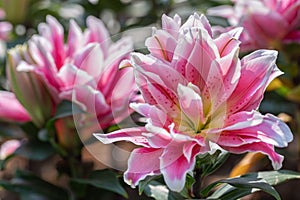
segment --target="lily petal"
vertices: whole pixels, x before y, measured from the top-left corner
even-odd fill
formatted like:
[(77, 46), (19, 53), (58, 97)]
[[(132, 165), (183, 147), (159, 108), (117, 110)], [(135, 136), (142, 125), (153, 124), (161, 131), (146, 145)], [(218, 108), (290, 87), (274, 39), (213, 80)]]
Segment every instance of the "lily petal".
[(276, 77), (282, 73), (277, 67), (275, 63), (277, 56), (277, 51), (269, 50), (258, 50), (244, 57), (241, 61), (242, 68), (241, 69), (241, 75), (238, 83), (236, 87), (231, 96), (228, 100), (228, 109), (231, 114), (238, 111), (243, 110), (249, 111), (253, 109), (257, 109), (263, 97), (263, 94), (268, 84)]
[(237, 147), (232, 147), (222, 146), (224, 149), (233, 153), (237, 153), (239, 154), (247, 152), (260, 152), (268, 156), (272, 163), (273, 168), (276, 170), (280, 169), (282, 166), (283, 158), (284, 157), (276, 153), (273, 146), (262, 142), (253, 142), (255, 143), (247, 144)]
[(144, 103), (131, 103), (130, 106), (134, 110), (142, 115), (151, 119), (151, 124), (155, 125), (154, 126), (167, 128), (172, 122), (168, 117), (163, 111), (159, 109), (155, 106)]
[(204, 118), (203, 105), (202, 100), (199, 94), (197, 94), (194, 90), (189, 87), (184, 86), (180, 84), (178, 86), (178, 93), (181, 110), (187, 115), (188, 119), (186, 120), (191, 120), (196, 131), (200, 128), (199, 127), (200, 123), (204, 124)]
[(76, 55), (75, 59), (74, 60), (74, 65), (78, 67), (80, 69), (86, 71), (89, 75), (93, 77), (98, 78), (103, 69), (104, 65), (104, 59), (102, 50), (100, 49), (100, 45), (96, 43), (91, 43), (93, 44), (88, 44), (85, 48), (81, 49)]
[(178, 33), (180, 28), (181, 23), (181, 19), (179, 15), (175, 14), (173, 18), (170, 17), (164, 14), (162, 16), (162, 29), (166, 31), (170, 34), (175, 38), (177, 38)]
[(160, 173), (160, 162), (159, 157), (160, 157), (162, 153), (162, 149), (148, 148), (138, 148), (133, 150), (129, 158), (128, 163), (128, 168), (124, 174), (124, 180), (125, 182), (133, 187), (134, 187), (139, 184), (138, 183), (149, 175), (156, 175)]
[(122, 141), (126, 141), (134, 143), (132, 144), (140, 145), (145, 147), (149, 147), (146, 137), (141, 134), (148, 131), (143, 127), (136, 127), (134, 128), (128, 128), (112, 132), (113, 133), (104, 134), (94, 133), (94, 136), (103, 143), (105, 144), (109, 144), (115, 142)]
[(156, 30), (152, 37), (146, 39), (146, 40), (145, 44), (153, 56), (155, 56), (163, 60), (169, 61), (169, 63), (172, 59), (174, 50), (176, 46), (176, 41), (174, 37), (167, 32), (165, 31), (160, 30)]
[(110, 43), (109, 36), (109, 34), (102, 21), (93, 16), (89, 16), (86, 21), (88, 29), (84, 32), (85, 38), (86, 36), (86, 43), (91, 43), (95, 42), (98, 43), (103, 51), (104, 58), (106, 58), (108, 55), (108, 47)]
[(9, 92), (4, 91), (0, 91), (0, 118), (4, 120), (19, 122), (26, 122), (31, 120), (31, 118), (27, 112), (24, 108), (19, 102), (16, 98), (14, 94)]
[[(293, 136), (288, 126), (279, 119), (271, 114), (263, 115), (255, 111), (250, 112), (240, 112), (236, 114), (230, 116), (228, 123), (227, 121), (227, 126), (223, 129), (219, 139), (218, 139), (217, 143), (221, 145), (236, 145), (248, 143), (252, 143), (249, 141), (256, 140), (280, 147), (286, 147), (291, 140), (292, 142)], [(239, 143), (238, 141), (234, 141), (235, 139), (239, 140), (243, 140), (244, 143)]]
[(68, 57), (72, 57), (81, 46), (83, 42), (83, 34), (80, 28), (77, 23), (73, 20), (70, 20), (70, 25), (67, 42), (68, 45), (66, 46), (68, 47), (67, 50), (66, 54)]
[[(171, 190), (179, 192), (184, 188), (186, 178), (186, 174), (192, 171), (195, 165), (195, 158), (196, 156), (199, 152), (199, 148), (196, 144), (192, 150), (192, 153), (190, 153), (190, 158), (187, 159), (183, 153), (183, 147), (184, 143), (180, 144), (181, 143), (177, 143), (173, 144), (170, 144), (167, 149), (166, 148), (160, 158), (161, 161), (160, 164), (161, 173), (163, 174), (165, 182)], [(189, 155), (189, 154), (186, 154), (186, 156)]]

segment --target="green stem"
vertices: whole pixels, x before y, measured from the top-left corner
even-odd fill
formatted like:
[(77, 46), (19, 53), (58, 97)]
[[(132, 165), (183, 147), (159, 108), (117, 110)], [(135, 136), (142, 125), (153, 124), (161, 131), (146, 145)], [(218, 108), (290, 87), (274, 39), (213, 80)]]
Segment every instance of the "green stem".
[(74, 157), (67, 158), (68, 160), (69, 167), (70, 169), (70, 173), (72, 178), (76, 178), (80, 177), (80, 164), (78, 160)]
[(66, 157), (68, 154), (66, 151), (57, 144), (54, 138), (50, 138), (50, 139), (49, 141), (52, 146), (61, 157)]
[(200, 191), (201, 191), (202, 179), (201, 180), (202, 176), (201, 178), (202, 170), (199, 168), (195, 168), (194, 173), (193, 171), (194, 175), (195, 181), (192, 187), (192, 191), (193, 195), (197, 198), (201, 198)]

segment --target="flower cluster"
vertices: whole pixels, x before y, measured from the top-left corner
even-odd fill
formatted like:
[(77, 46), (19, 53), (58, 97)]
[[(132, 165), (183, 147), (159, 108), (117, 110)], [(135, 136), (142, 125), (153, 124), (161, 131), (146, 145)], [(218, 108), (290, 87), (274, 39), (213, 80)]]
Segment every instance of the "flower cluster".
[(125, 105), (132, 101), (136, 98), (135, 93), (135, 87), (132, 69), (128, 68), (120, 71), (118, 68), (120, 60), (127, 58), (133, 47), (133, 44), (130, 38), (123, 38), (113, 44), (108, 32), (101, 20), (91, 16), (87, 18), (87, 29), (83, 32), (74, 20), (70, 20), (69, 30), (66, 43), (64, 39), (64, 30), (61, 24), (53, 17), (47, 16), (46, 23), (40, 24), (38, 28), (39, 34), (34, 35), (29, 41), (27, 45), (18, 46), (8, 51), (8, 61), (7, 72), (10, 85), (17, 98), (27, 111), (35, 124), (40, 127), (52, 116), (56, 109), (56, 106), (63, 100), (69, 100), (74, 102), (81, 106), (87, 113), (93, 114), (95, 118), (99, 120), (100, 127), (104, 129), (113, 124), (118, 122), (128, 116), (131, 113)]
[(185, 23), (181, 24), (181, 19), (177, 14), (173, 18), (163, 15), (161, 30), (154, 29), (152, 36), (146, 40), (146, 45), (151, 54), (132, 53), (130, 59), (121, 63), (134, 69), (136, 82), (145, 100), (145, 103), (131, 103), (131, 108), (147, 118), (146, 126), (123, 129), (107, 134), (94, 134), (97, 138), (105, 144), (120, 141), (128, 141), (140, 146), (132, 151), (128, 163), (128, 168), (124, 175), (125, 182), (133, 186), (137, 184), (147, 176), (162, 174), (167, 185), (174, 191), (181, 191), (185, 184), (186, 174), (191, 172), (194, 168), (197, 155), (213, 151), (220, 148), (233, 153), (258, 152), (268, 155), (275, 169), (280, 169), (284, 157), (275, 152), (274, 147), (284, 147), (294, 138), (287, 125), (271, 114), (262, 115), (257, 110), (267, 86), (273, 79), (283, 73), (275, 65), (277, 52), (273, 50), (259, 50), (239, 59), (239, 36), (242, 30), (238, 28), (223, 33), (217, 38), (213, 38), (211, 27), (205, 16), (196, 14), (190, 16)]
[(245, 29), (241, 37), (242, 44), (241, 46), (243, 51), (253, 50), (260, 48), (280, 48), (281, 45), (285, 43), (296, 42), (300, 42), (300, 0), (251, 0), (247, 1), (241, 0), (234, 0), (234, 6), (225, 6), (225, 5), (209, 9), (207, 14), (227, 18), (231, 26), (240, 26)]

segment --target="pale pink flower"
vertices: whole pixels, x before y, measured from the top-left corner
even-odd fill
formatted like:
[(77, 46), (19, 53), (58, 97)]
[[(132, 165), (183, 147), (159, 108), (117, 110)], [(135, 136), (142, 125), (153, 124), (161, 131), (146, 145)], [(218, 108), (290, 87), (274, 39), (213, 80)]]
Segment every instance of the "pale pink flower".
[[(9, 35), (11, 32), (13, 27), (12, 24), (6, 21), (1, 21), (0, 24), (0, 41), (3, 40), (3, 41), (7, 41), (9, 39)], [(5, 12), (4, 10), (0, 8), (0, 20), (3, 20), (5, 17)]]
[(1, 21), (0, 24), (0, 40), (7, 41), (9, 38), (9, 34), (10, 34), (12, 30), (12, 26), (9, 22), (3, 21)]
[(243, 0), (236, 0), (233, 7), (229, 6), (221, 6), (209, 9), (207, 13), (210, 15), (219, 16), (227, 18), (230, 25), (235, 27), (240, 26), (244, 28), (244, 32), (240, 38), (242, 42), (241, 46), (243, 51), (251, 50), (261, 48), (280, 48), (281, 44), (293, 42), (300, 42), (300, 0), (251, 0), (247, 1)]
[(19, 140), (17, 140), (11, 139), (13, 140), (9, 140), (3, 143), (0, 147), (0, 160), (3, 160), (15, 152), (16, 149), (20, 147), (21, 143)]
[[(69, 30), (66, 43), (64, 39), (64, 30), (61, 24), (53, 17), (47, 16), (46, 23), (43, 23), (38, 26), (39, 34), (34, 36), (28, 41), (28, 45), (18, 49), (11, 50), (9, 57), (12, 61), (8, 68), (8, 72), (13, 91), (17, 93), (24, 91), (20, 98), (31, 99), (26, 93), (26, 89), (18, 90), (17, 88), (22, 87), (22, 79), (17, 79), (16, 84), (13, 84), (14, 78), (20, 74), (29, 74), (43, 83), (44, 91), (51, 95), (51, 99), (54, 105), (52, 111), (52, 115), (55, 110), (55, 106), (63, 99), (70, 100), (77, 103), (86, 111), (93, 114), (98, 118), (101, 128), (106, 128), (110, 125), (118, 122), (128, 116), (130, 112), (126, 106), (130, 102), (135, 98), (135, 87), (132, 69), (119, 70), (118, 67), (121, 60), (128, 57), (133, 47), (132, 41), (128, 38), (123, 38), (114, 43), (111, 40), (109, 34), (101, 20), (91, 16), (87, 18), (87, 28), (83, 32), (73, 19), (70, 22)], [(40, 109), (45, 109), (38, 102)], [(25, 108), (30, 112), (30, 106)], [(27, 89), (32, 90), (29, 86)], [(15, 53), (16, 50), (20, 51)]]
[(195, 164), (196, 156), (203, 153), (214, 151), (216, 146), (234, 153), (240, 153), (256, 151), (266, 154), (270, 158), (275, 169), (281, 168), (283, 157), (275, 152), (274, 147), (284, 147), (294, 138), (288, 126), (271, 114), (263, 115), (256, 111), (262, 99), (265, 88), (276, 76), (282, 74), (275, 64), (277, 52), (270, 50), (262, 50), (256, 51), (240, 60), (238, 57), (240, 41), (238, 39), (241, 29), (236, 29), (223, 33), (217, 38), (212, 38), (211, 27), (204, 15), (193, 14), (182, 26), (180, 17), (176, 14), (173, 19), (163, 14), (162, 21), (162, 30), (154, 30), (152, 37), (148, 38), (145, 42), (151, 54), (132, 53), (130, 61), (125, 61), (121, 64), (133, 66), (137, 83), (146, 103), (133, 103), (129, 105), (136, 111), (147, 118), (147, 124), (143, 127), (138, 127), (123, 129), (107, 134), (94, 134), (97, 138), (105, 144), (119, 141), (128, 141), (140, 146), (132, 152), (128, 162), (128, 168), (124, 175), (125, 181), (133, 186), (137, 185), (139, 181), (150, 175), (162, 174), (167, 185), (174, 191), (181, 191), (185, 185), (186, 174), (193, 171)]
[(16, 98), (14, 94), (10, 92), (4, 91), (0, 91), (0, 119), (5, 121), (22, 122), (26, 122), (31, 120), (30, 116), (29, 115), (25, 109), (23, 107)]

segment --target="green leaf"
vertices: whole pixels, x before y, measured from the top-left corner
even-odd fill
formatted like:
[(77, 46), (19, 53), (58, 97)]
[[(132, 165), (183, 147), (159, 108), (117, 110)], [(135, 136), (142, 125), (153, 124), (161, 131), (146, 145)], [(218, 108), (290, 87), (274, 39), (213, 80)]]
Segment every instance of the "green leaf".
[(169, 190), (166, 185), (164, 185), (157, 181), (150, 181), (144, 188), (144, 192), (147, 196), (152, 197), (157, 200), (180, 200), (184, 199), (184, 197), (180, 195), (180, 194)]
[(0, 186), (10, 191), (15, 192), (19, 194), (22, 200), (36, 199), (47, 200), (66, 200), (70, 199), (68, 192), (64, 189), (54, 185), (41, 179), (33, 174), (29, 172), (21, 171), (17, 171), (15, 177), (10, 181), (5, 181), (1, 180), (0, 182)]
[(253, 173), (248, 174), (245, 176), (258, 176), (256, 177), (261, 178), (265, 180), (266, 180), (266, 182), (272, 185), (276, 185), (283, 182), (293, 179), (300, 179), (300, 173), (288, 170), (281, 170), (277, 171), (268, 171)]
[[(215, 193), (211, 196), (209, 197), (214, 199), (216, 198), (224, 200), (228, 198), (230, 199), (234, 199), (239, 198), (257, 191), (261, 190), (271, 195), (277, 199), (278, 200), (280, 200), (280, 197), (276, 190), (264, 180), (251, 177), (240, 177), (238, 178), (234, 178), (218, 181), (218, 183), (226, 183), (231, 185), (232, 187), (223, 188), (219, 188), (224, 192), (222, 193), (217, 190), (218, 195), (215, 194)], [(214, 184), (217, 185), (219, 184)]]
[(11, 124), (2, 122), (0, 122), (0, 137), (3, 138), (1, 137), (8, 138), (20, 138), (24, 137), (24, 133), (21, 128), (16, 125)]
[(74, 178), (73, 177), (72, 182), (78, 183), (91, 185), (95, 187), (111, 191), (121, 195), (127, 198), (128, 196), (127, 192), (124, 189), (121, 185), (118, 179), (116, 174), (109, 170), (99, 170), (92, 172), (92, 173), (88, 179)]
[(212, 155), (208, 153), (197, 157), (197, 166), (199, 169), (200, 167), (202, 172), (201, 176), (203, 177), (208, 175), (212, 173), (217, 170), (220, 166), (222, 166), (229, 156), (229, 152), (225, 151), (218, 150), (213, 154)]
[(39, 127), (38, 129), (32, 122), (28, 122), (21, 125), (22, 130), (26, 133), (26, 135), (30, 138), (36, 138), (37, 135), (39, 131)]
[(206, 197), (213, 188), (221, 183), (227, 183), (222, 186), (213, 193), (208, 199), (220, 199), (224, 200), (229, 199), (236, 199), (258, 191), (263, 191), (271, 195), (277, 199), (280, 199), (280, 196), (272, 186), (272, 185), (276, 185), (285, 181), (292, 179), (300, 179), (300, 174), (296, 172), (285, 170), (278, 171), (267, 171), (263, 172), (251, 173), (235, 178), (221, 180), (211, 184), (202, 190), (201, 194)]
[(48, 200), (50, 199), (46, 197), (38, 194), (22, 194), (20, 198), (22, 199), (20, 200)]
[(249, 189), (236, 189), (235, 187), (228, 184), (224, 184), (226, 185), (221, 186), (214, 194), (207, 198), (208, 199), (214, 199), (227, 200), (238, 199), (247, 195), (253, 193), (257, 191), (259, 191), (259, 189), (247, 188)]
[(57, 119), (66, 117), (71, 116), (73, 116), (75, 114), (85, 113), (84, 112), (77, 104), (71, 102), (71, 101), (64, 100), (58, 105), (54, 118), (51, 119)]
[(280, 200), (281, 199), (277, 191), (269, 184), (263, 179), (262, 179), (255, 177), (242, 177), (238, 178), (234, 178), (224, 181), (224, 183), (227, 183), (235, 187), (243, 189), (248, 189), (250, 188), (259, 189), (271, 195), (277, 199), (278, 200)]
[(55, 113), (54, 117), (47, 121), (45, 128), (38, 131), (38, 138), (43, 141), (47, 141), (51, 142), (54, 146), (56, 146), (53, 142), (56, 132), (55, 125), (55, 121), (58, 119), (72, 116), (77, 114), (84, 113), (84, 111), (76, 104), (66, 100), (63, 100), (57, 107), (56, 113)]
[(156, 179), (162, 177), (160, 176), (149, 176), (147, 177), (143, 180), (139, 182), (138, 189), (139, 187), (139, 194), (140, 196), (143, 192), (145, 188), (150, 182)]
[(55, 153), (55, 151), (51, 145), (49, 143), (43, 142), (36, 140), (29, 140), (29, 141), (21, 145), (15, 152), (15, 154), (33, 160), (43, 160), (47, 158)]

